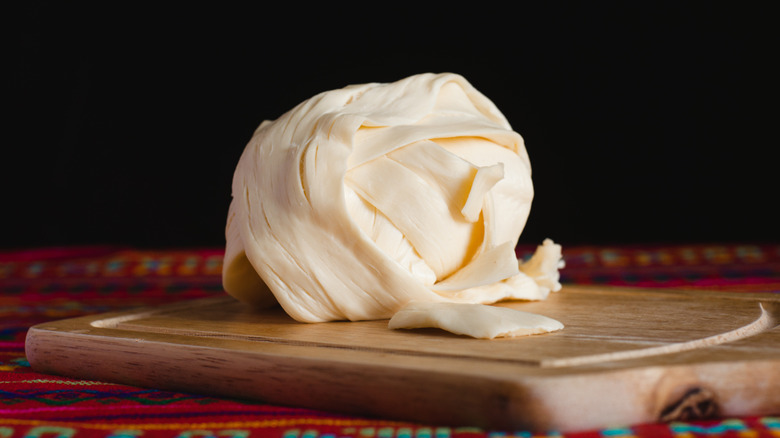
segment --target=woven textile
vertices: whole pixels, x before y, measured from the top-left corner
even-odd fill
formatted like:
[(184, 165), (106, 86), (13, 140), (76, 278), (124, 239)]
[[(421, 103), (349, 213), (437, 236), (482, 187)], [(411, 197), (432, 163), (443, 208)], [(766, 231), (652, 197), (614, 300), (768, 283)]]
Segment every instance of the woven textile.
[[(51, 320), (223, 294), (220, 277), (223, 251), (216, 249), (197, 249), (153, 251), (106, 247), (54, 248), (0, 253), (0, 438), (30, 437), (63, 438), (78, 437), (149, 438), (164, 437), (205, 438), (269, 436), (282, 438), (355, 437), (475, 437), (532, 436), (597, 437), (780, 437), (780, 416), (729, 418), (687, 423), (632, 425), (620, 428), (561, 434), (555, 432), (497, 431), (409, 423), (349, 416), (307, 409), (209, 397), (58, 377), (32, 372), (24, 353), (25, 334), (30, 326)], [(562, 273), (563, 283), (620, 285), (625, 286), (780, 293), (780, 245), (679, 245), (651, 247), (564, 247), (567, 266)], [(520, 257), (528, 256), (533, 248), (519, 247)]]

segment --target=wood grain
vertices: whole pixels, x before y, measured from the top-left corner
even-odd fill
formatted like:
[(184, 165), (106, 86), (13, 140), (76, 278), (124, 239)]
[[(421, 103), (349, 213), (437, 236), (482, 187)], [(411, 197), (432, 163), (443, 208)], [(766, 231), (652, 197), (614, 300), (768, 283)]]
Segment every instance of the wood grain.
[(566, 324), (563, 331), (513, 339), (476, 340), (433, 329), (392, 331), (386, 321), (342, 322), (303, 324), (295, 322), (279, 309), (255, 310), (224, 296), (153, 308), (64, 320), (32, 327), (27, 337), (27, 355), (33, 368), (40, 372), (174, 390), (249, 399), (363, 415), (440, 424), (495, 428), (566, 431), (718, 415), (763, 415), (780, 413), (780, 331), (777, 327), (780, 297), (773, 294), (740, 294), (568, 286), (545, 301), (500, 304), (552, 317)]

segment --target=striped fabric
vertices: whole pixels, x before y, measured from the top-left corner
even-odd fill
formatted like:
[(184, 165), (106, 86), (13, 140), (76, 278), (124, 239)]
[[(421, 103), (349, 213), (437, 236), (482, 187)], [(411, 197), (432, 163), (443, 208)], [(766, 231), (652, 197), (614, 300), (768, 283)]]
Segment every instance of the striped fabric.
[[(23, 352), (26, 329), (35, 324), (63, 318), (223, 294), (220, 279), (222, 256), (221, 249), (141, 250), (131, 248), (81, 247), (8, 251), (0, 253), (0, 438), (69, 438), (73, 437), (152, 438), (241, 438), (263, 436), (286, 438), (390, 437), (528, 437), (532, 436), (567, 437), (780, 437), (780, 411), (774, 416), (717, 419), (687, 423), (632, 425), (620, 428), (561, 434), (554, 431), (496, 431), (399, 422), (237, 400), (224, 399), (38, 374), (31, 369)], [(602, 246), (564, 247), (567, 266), (562, 273), (564, 283), (591, 284), (774, 293), (780, 292), (780, 245), (732, 245)], [(533, 248), (522, 246), (517, 249), (520, 257), (529, 256)]]

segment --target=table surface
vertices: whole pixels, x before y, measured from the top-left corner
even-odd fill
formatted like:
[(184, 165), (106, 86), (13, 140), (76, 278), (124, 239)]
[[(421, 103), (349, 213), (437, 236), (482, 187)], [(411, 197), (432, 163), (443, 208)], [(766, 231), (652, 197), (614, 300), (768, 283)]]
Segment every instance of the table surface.
[[(69, 247), (65, 248), (40, 248), (0, 252), (0, 438), (52, 436), (57, 437), (224, 437), (275, 436), (289, 438), (345, 437), (491, 437), (495, 436), (636, 437), (665, 436), (674, 437), (711, 436), (780, 437), (780, 412), (773, 416), (699, 419), (668, 424), (617, 425), (613, 428), (562, 433), (547, 431), (488, 430), (439, 424), (421, 424), (385, 419), (355, 417), (331, 412), (143, 388), (34, 373), (26, 359), (24, 345), (27, 328), (43, 322), (110, 311), (223, 295), (220, 278), (223, 250), (218, 248), (150, 250), (120, 247)], [(780, 293), (780, 244), (676, 244), (631, 246), (563, 246), (567, 267), (561, 272), (564, 284), (598, 284), (635, 287), (770, 293)], [(529, 256), (532, 246), (518, 246), (519, 257)]]

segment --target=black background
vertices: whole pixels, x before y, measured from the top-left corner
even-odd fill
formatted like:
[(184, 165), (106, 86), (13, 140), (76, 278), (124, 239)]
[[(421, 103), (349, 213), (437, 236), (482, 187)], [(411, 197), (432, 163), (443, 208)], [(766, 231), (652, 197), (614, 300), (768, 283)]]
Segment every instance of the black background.
[(14, 25), (4, 70), (10, 74), (2, 170), (3, 209), (0, 245), (5, 248), (84, 244), (112, 244), (148, 247), (221, 246), (234, 165), (256, 126), (264, 119), (272, 119), (316, 93), (354, 83), (393, 81), (418, 72), (457, 72), (495, 102), (524, 139), (532, 162), (537, 197), (520, 243), (537, 243), (547, 236), (566, 244), (707, 242), (778, 242), (774, 211), (777, 201), (775, 103), (770, 94), (770, 64), (777, 55), (776, 34), (770, 13), (752, 2), (519, 2), (517, 10), (488, 3), (438, 6), (423, 14), (416, 4), (324, 4), (314, 7), (297, 2), (275, 9), (267, 2), (251, 8), (183, 3), (184, 7), (107, 6), (30, 2), (5, 18)]

